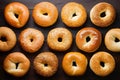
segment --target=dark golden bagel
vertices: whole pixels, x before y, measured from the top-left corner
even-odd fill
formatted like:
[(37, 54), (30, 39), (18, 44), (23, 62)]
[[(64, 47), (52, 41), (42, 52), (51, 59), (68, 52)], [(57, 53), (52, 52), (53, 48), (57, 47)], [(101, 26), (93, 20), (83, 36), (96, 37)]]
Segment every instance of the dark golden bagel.
[(49, 2), (41, 2), (39, 3), (34, 6), (33, 13), (32, 15), (35, 22), (37, 24), (43, 27), (48, 27), (52, 25), (57, 21), (58, 15), (58, 11), (55, 5)]
[(62, 67), (66, 74), (70, 76), (80, 76), (84, 74), (87, 68), (87, 64), (88, 62), (86, 56), (85, 57), (82, 53), (76, 52), (69, 52), (66, 54), (65, 55), (62, 61)]
[(5, 7), (4, 14), (6, 21), (12, 26), (16, 28), (20, 28), (24, 26), (27, 22), (29, 18), (29, 9), (23, 4), (19, 2), (14, 2), (10, 3)]
[(93, 52), (97, 50), (101, 44), (102, 38), (101, 32), (98, 30), (92, 27), (85, 27), (87, 28), (83, 28), (77, 32), (76, 37), (76, 44), (78, 48), (86, 52)]

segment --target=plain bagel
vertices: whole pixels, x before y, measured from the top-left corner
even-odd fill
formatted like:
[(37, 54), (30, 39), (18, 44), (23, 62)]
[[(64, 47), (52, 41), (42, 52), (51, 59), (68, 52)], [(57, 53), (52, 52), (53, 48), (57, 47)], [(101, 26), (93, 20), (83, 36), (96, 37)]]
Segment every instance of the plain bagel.
[(30, 61), (29, 60), (23, 53), (19, 52), (12, 52), (14, 53), (10, 53), (5, 59), (3, 65), (4, 70), (11, 75), (18, 77), (21, 77), (25, 75), (28, 71), (30, 67)]
[(37, 24), (43, 27), (49, 27), (54, 24), (57, 20), (58, 16), (58, 11), (56, 6), (50, 2), (41, 2), (39, 3), (34, 6), (33, 13), (32, 15), (35, 22)]
[(71, 47), (72, 43), (73, 38), (72, 40), (72, 34), (68, 29), (64, 28), (55, 28), (50, 31), (49, 32), (47, 38), (47, 43), (50, 48), (57, 51), (63, 51), (67, 50)]
[(29, 18), (29, 9), (23, 4), (19, 2), (14, 2), (10, 3), (5, 7), (4, 14), (6, 21), (12, 26), (16, 28), (20, 28), (24, 26), (27, 22)]
[(13, 30), (7, 27), (0, 27), (0, 51), (9, 51), (10, 50), (15, 46), (17, 39), (16, 40), (16, 35)]
[(105, 38), (105, 44), (106, 48), (110, 50), (111, 51), (116, 52), (120, 52), (120, 41), (119, 43), (120, 39), (120, 29), (118, 28), (114, 28), (112, 29), (111, 29), (106, 33)]
[(70, 76), (78, 76), (82, 75), (86, 72), (87, 66), (88, 61), (87, 60), (86, 55), (85, 57), (82, 53), (78, 52), (70, 52), (66, 53), (62, 61), (62, 67), (65, 73)]
[(75, 2), (69, 2), (63, 6), (61, 12), (61, 18), (63, 22), (64, 23), (69, 27), (78, 27), (82, 26), (85, 22), (87, 18), (87, 14), (86, 10), (83, 5)]

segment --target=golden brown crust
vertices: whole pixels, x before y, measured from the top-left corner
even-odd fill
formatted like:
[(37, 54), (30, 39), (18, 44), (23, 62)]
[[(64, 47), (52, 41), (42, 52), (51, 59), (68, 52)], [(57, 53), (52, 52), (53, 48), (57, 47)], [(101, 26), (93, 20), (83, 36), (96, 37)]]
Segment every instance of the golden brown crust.
[[(91, 9), (90, 14), (90, 18), (93, 24), (95, 24), (97, 26), (102, 27), (106, 27), (110, 25), (114, 22), (116, 16), (116, 12), (114, 8), (111, 4), (105, 2), (101, 2), (97, 4)], [(99, 16), (104, 12), (105, 12), (105, 16), (103, 17)]]
[[(95, 74), (99, 76), (103, 76), (103, 77), (106, 76), (113, 72), (114, 68), (115, 68), (115, 61), (112, 55), (106, 52), (101, 51), (94, 54), (94, 55), (91, 57), (91, 59), (90, 59), (90, 67), (91, 69)], [(103, 63), (102, 65), (100, 64), (101, 62)], [(104, 65), (103, 64), (104, 64)], [(102, 65), (103, 65), (103, 66)]]
[(58, 59), (56, 55), (51, 52), (43, 52), (39, 54), (35, 57), (34, 62), (34, 68), (38, 74), (44, 76), (44, 77), (48, 77), (53, 76), (56, 72), (58, 68)]
[[(7, 27), (0, 27), (0, 51), (8, 51), (12, 49), (15, 45), (17, 40), (16, 41), (16, 36), (12, 29), (11, 29)], [(1, 39), (3, 38), (7, 39), (5, 41)]]
[[(29, 11), (27, 7), (23, 4), (19, 2), (13, 2), (9, 4), (5, 7), (4, 15), (6, 20), (10, 25), (14, 27), (19, 28), (23, 27), (27, 22), (29, 18)], [(15, 16), (17, 13), (18, 17), (18, 18)]]
[(35, 22), (37, 24), (43, 27), (48, 27), (52, 25), (57, 21), (58, 15), (58, 11), (56, 7), (56, 6), (49, 2), (41, 2), (37, 4), (36, 4), (33, 10), (33, 14), (32, 15)]
[(30, 66), (30, 62), (26, 56), (20, 52), (12, 52), (14, 53), (10, 53), (5, 59), (3, 65), (4, 70), (11, 75), (18, 77), (24, 76), (28, 71)]
[[(86, 52), (92, 52), (96, 51), (99, 47), (101, 43), (102, 38), (102, 34), (101, 36), (100, 30), (99, 32), (97, 29), (91, 27), (88, 27), (84, 28), (78, 31), (76, 35), (76, 44), (78, 48)], [(89, 37), (89, 39), (87, 42), (87, 38)]]
[[(84, 74), (86, 70), (88, 61), (87, 60), (86, 55), (85, 57), (82, 53), (76, 52), (70, 52), (66, 54), (65, 55), (62, 62), (62, 67), (66, 74), (70, 76), (79, 76)], [(74, 61), (76, 64), (76, 66), (74, 65), (73, 64)]]
[[(49, 32), (47, 38), (47, 43), (50, 48), (57, 51), (64, 51), (70, 48), (72, 43), (72, 33), (68, 30), (64, 28), (55, 28), (50, 31)], [(58, 40), (61, 39), (61, 41)]]
[(42, 32), (36, 29), (32, 28), (28, 28), (24, 30), (20, 33), (19, 38), (19, 40), (20, 44), (24, 50), (30, 53), (33, 53), (39, 50), (42, 46), (44, 42), (44, 36)]
[[(105, 38), (105, 45), (107, 48), (108, 49), (114, 52), (120, 52), (120, 42), (119, 44), (120, 36), (120, 29), (118, 28), (113, 28), (115, 29), (111, 29), (106, 33)], [(119, 41), (116, 40), (117, 38), (118, 40)]]
[(84, 6), (78, 3), (74, 2), (70, 2), (66, 4), (65, 4), (62, 9), (61, 14), (62, 21), (69, 27), (79, 27), (84, 24), (87, 18), (87, 14), (85, 9)]

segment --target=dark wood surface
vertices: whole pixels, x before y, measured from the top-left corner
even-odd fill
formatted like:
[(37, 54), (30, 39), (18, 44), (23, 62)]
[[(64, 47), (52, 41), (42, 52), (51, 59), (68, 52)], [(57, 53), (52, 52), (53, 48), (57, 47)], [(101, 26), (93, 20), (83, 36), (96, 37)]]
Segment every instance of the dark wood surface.
[[(16, 34), (18, 40), (18, 37), (21, 31), (29, 27), (32, 27), (42, 31), (45, 37), (45, 41), (43, 47), (38, 51), (32, 54), (26, 52), (22, 50), (22, 49), (18, 41), (17, 42), (16, 46), (11, 50), (8, 52), (0, 52), (0, 80), (120, 80), (120, 53), (118, 52), (119, 53), (112, 52), (107, 49), (106, 48), (104, 44), (104, 38), (105, 34), (109, 29), (113, 28), (120, 27), (120, 0), (0, 0), (0, 26), (6, 26), (11, 28)], [(75, 36), (78, 31), (82, 28), (86, 27), (89, 26), (96, 28), (101, 31), (102, 35), (102, 43), (99, 49), (96, 51), (92, 53), (87, 53), (82, 51), (78, 49), (75, 43)], [(85, 24), (78, 28), (70, 28), (63, 24), (63, 23), (60, 16), (62, 6), (68, 2), (69, 2), (72, 1), (80, 3), (86, 8), (87, 14), (88, 15), (87, 20)], [(43, 28), (35, 24), (32, 17), (32, 10), (35, 4), (36, 4), (42, 1), (48, 1), (53, 3), (53, 4), (57, 6), (59, 13), (59, 17), (56, 23), (50, 27), (48, 28)], [(23, 53), (28, 57), (31, 62), (31, 65), (29, 70), (27, 74), (24, 76), (20, 78), (17, 78), (10, 75), (6, 73), (3, 69), (3, 62), (6, 56), (10, 53), (15, 51), (19, 51)], [(14, 28), (8, 24), (7, 23), (4, 18), (4, 8), (8, 3), (18, 1), (23, 3), (24, 4), (28, 7), (30, 12), (30, 16), (29, 20), (26, 25), (22, 28), (18, 29)], [(61, 65), (63, 57), (67, 52), (71, 52), (69, 51), (77, 51), (82, 53), (86, 56), (88, 60), (88, 64), (86, 73), (82, 76), (74, 77), (67, 76), (64, 72)], [(33, 68), (33, 61), (36, 55), (40, 53), (40, 52), (49, 51), (50, 51), (56, 54), (59, 60), (59, 65), (58, 70), (54, 76), (47, 78), (45, 78), (36, 74)], [(98, 27), (91, 23), (89, 14), (92, 7), (96, 4), (103, 1), (107, 2), (113, 5), (116, 10), (116, 18), (113, 24), (106, 28), (102, 28)], [(89, 61), (92, 55), (96, 52), (98, 52), (99, 51), (105, 51), (110, 53), (115, 58), (116, 64), (115, 70), (109, 75), (105, 77), (100, 77), (94, 74), (90, 69), (89, 65)], [(66, 51), (62, 52), (52, 51), (54, 50), (49, 49), (49, 48), (46, 41), (47, 35), (49, 31), (56, 27), (64, 27), (68, 29), (72, 32), (73, 36), (73, 43), (70, 49)]]

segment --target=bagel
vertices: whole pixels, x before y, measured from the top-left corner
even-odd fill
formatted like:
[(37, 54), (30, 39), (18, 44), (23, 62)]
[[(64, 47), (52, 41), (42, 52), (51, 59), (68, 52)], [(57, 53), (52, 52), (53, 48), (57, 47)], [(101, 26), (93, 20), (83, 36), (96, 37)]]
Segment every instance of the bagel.
[(0, 26), (0, 51), (4, 51), (2, 52), (7, 51), (8, 51), (12, 49), (15, 45), (17, 41), (16, 36), (16, 35), (13, 30), (7, 27), (2, 26), (1, 28)]
[(36, 29), (32, 28), (28, 28), (24, 30), (20, 33), (19, 38), (19, 42), (21, 46), (23, 49), (24, 50), (27, 52), (32, 53), (33, 53), (39, 50), (42, 46), (44, 42), (44, 36), (42, 32)]
[(50, 48), (57, 51), (63, 51), (67, 50), (71, 47), (72, 41), (72, 34), (68, 29), (64, 28), (55, 28), (51, 30), (50, 30), (47, 37), (47, 43)]
[(11, 53), (7, 56), (6, 57), (3, 63), (3, 67), (6, 72), (13, 76), (17, 77), (21, 77), (25, 75), (28, 71), (30, 67), (30, 61), (29, 60), (23, 53), (19, 52), (14, 52), (12, 53)]
[(24, 26), (27, 22), (29, 18), (29, 9), (27, 8), (28, 7), (23, 4), (19, 2), (13, 2), (11, 3), (10, 3), (5, 7), (4, 14), (6, 21), (12, 26), (16, 28), (20, 28)]
[(93, 24), (97, 25), (95, 26), (103, 27), (107, 27), (113, 23), (115, 19), (116, 15), (116, 12), (113, 6), (110, 4), (106, 2), (101, 2), (97, 4), (91, 9), (90, 14), (90, 18)]
[(48, 27), (54, 24), (57, 20), (58, 16), (58, 12), (57, 7), (53, 4), (49, 2), (41, 2), (39, 3), (34, 6), (33, 13), (32, 15), (35, 22), (37, 24), (42, 27)]
[(83, 28), (77, 32), (76, 37), (76, 44), (79, 49), (89, 53), (92, 52), (96, 51), (100, 46), (101, 45), (102, 37), (101, 32), (98, 30), (94, 28), (90, 27), (85, 27), (87, 28)]
[(108, 75), (114, 71), (115, 67), (115, 62), (114, 57), (110, 54), (106, 52), (102, 51), (96, 53), (91, 57), (90, 62), (90, 67), (91, 69), (96, 75), (104, 77)]
[(69, 2), (63, 6), (61, 12), (61, 18), (63, 23), (64, 23), (69, 27), (78, 27), (82, 26), (85, 22), (87, 18), (87, 14), (86, 10), (83, 5), (75, 2)]
[(82, 53), (78, 52), (69, 52), (66, 54), (65, 55), (62, 61), (62, 67), (65, 73), (70, 76), (78, 76), (83, 75), (86, 71), (87, 67), (87, 63), (88, 63), (87, 59)]
[(34, 62), (33, 61), (35, 71), (40, 75), (44, 77), (49, 77), (53, 76), (56, 72), (58, 68), (58, 59), (56, 55), (54, 53), (50, 52), (43, 52), (39, 54), (35, 57)]
[(108, 50), (115, 52), (120, 52), (120, 46), (119, 48), (120, 44), (120, 41), (119, 43), (120, 37), (120, 29), (118, 28), (115, 28), (111, 29), (106, 33), (105, 38), (105, 45)]

